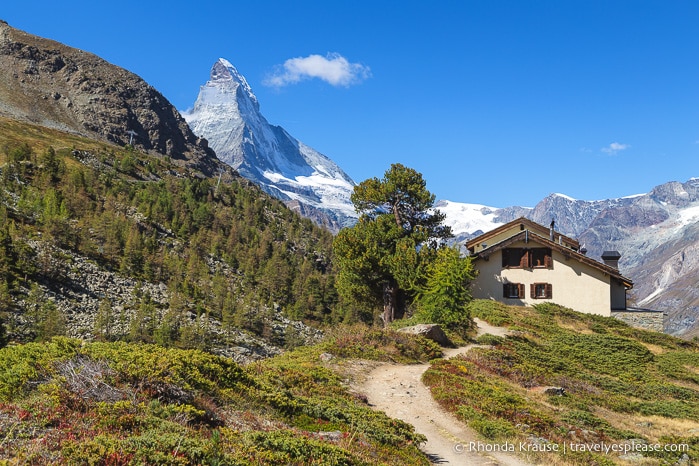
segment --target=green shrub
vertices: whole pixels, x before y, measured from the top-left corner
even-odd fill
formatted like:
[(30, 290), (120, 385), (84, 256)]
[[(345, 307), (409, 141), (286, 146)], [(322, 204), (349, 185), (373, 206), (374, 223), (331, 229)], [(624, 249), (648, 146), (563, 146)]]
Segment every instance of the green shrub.
[(480, 434), (487, 439), (492, 440), (504, 439), (513, 436), (516, 432), (513, 426), (507, 421), (502, 419), (479, 419), (469, 422), (469, 425)]
[(661, 400), (657, 401), (648, 401), (632, 403), (629, 406), (629, 411), (648, 416), (654, 415), (672, 418), (699, 420), (699, 404), (695, 403), (691, 403), (675, 400)]
[(623, 375), (638, 378), (643, 378), (646, 372), (645, 368), (654, 358), (652, 353), (644, 346), (630, 339), (608, 334), (579, 334), (571, 332), (560, 332), (549, 340), (548, 347), (550, 351), (571, 361), (575, 361), (587, 369), (616, 376)]
[(46, 381), (50, 374), (54, 372), (53, 366), (56, 361), (64, 360), (74, 356), (81, 345), (80, 341), (60, 337), (52, 339), (49, 343), (31, 343), (23, 345), (7, 347), (0, 349), (0, 400), (12, 400), (34, 387), (39, 382)]
[(310, 438), (301, 438), (288, 431), (280, 430), (269, 432), (249, 432), (244, 435), (244, 442), (252, 449), (266, 451), (268, 456), (266, 460), (270, 463), (277, 464), (329, 464), (341, 466), (349, 466), (363, 464), (365, 463), (340, 447)]
[(613, 438), (624, 439), (639, 438), (638, 434), (630, 431), (625, 431), (614, 428), (609, 422), (596, 416), (588, 411), (576, 410), (572, 410), (561, 415), (561, 420), (580, 428), (591, 429), (599, 433), (602, 433)]
[(487, 334), (480, 335), (476, 340), (477, 344), (486, 345), (496, 346), (504, 343), (506, 339), (503, 337), (485, 333)]
[(423, 337), (393, 330), (356, 325), (339, 327), (329, 334), (322, 346), (324, 350), (337, 356), (348, 358), (355, 358), (406, 363), (425, 362), (442, 356), (442, 349), (438, 344)]
[(471, 317), (476, 317), (482, 319), (495, 326), (510, 326), (513, 322), (511, 313), (507, 306), (499, 302), (490, 300), (474, 300), (467, 305), (467, 309)]

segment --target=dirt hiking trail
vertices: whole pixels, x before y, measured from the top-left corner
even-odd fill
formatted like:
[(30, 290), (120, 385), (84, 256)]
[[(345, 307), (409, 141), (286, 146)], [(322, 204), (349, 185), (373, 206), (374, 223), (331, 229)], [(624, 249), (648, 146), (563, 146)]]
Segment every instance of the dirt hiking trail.
[[(388, 416), (402, 420), (413, 425), (417, 432), (427, 436), (427, 442), (420, 447), (429, 457), (433, 464), (448, 465), (483, 465), (522, 466), (530, 464), (523, 460), (507, 453), (474, 451), (468, 446), (470, 442), (488, 443), (478, 437), (476, 433), (443, 409), (433, 399), (429, 390), (421, 381), (422, 374), (429, 368), (429, 364), (415, 365), (382, 364), (371, 371), (364, 382), (358, 387), (359, 391), (365, 394), (371, 406), (375, 409), (385, 412)], [(507, 329), (492, 326), (476, 318), (477, 335), (488, 334), (503, 336), (507, 334)], [(450, 358), (467, 351), (477, 345), (468, 345), (463, 347), (452, 349), (445, 349), (445, 358)]]

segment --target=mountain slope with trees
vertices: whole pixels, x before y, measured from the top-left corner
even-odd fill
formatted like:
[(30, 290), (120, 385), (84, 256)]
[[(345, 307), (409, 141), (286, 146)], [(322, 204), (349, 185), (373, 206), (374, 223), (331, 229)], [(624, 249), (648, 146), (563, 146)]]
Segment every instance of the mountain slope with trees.
[[(313, 225), (241, 178), (226, 182), (203, 178), (162, 158), (142, 153), (129, 146), (122, 148), (17, 121), (1, 119), (0, 140), (0, 248), (0, 300), (7, 336), (14, 341), (44, 340), (62, 334), (91, 339), (122, 339), (205, 348), (242, 345), (242, 352), (270, 353), (264, 342), (280, 347), (314, 338), (314, 332), (281, 316), (319, 323), (341, 318), (332, 314), (336, 297), (331, 261), (331, 235)], [(240, 328), (257, 336), (260, 342), (246, 342)]]

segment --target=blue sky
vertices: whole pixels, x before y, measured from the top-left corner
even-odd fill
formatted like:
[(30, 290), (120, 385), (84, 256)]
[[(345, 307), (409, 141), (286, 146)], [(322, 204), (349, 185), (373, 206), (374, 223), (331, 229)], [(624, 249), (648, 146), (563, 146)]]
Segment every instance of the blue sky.
[(27, 1), (6, 2), (0, 9), (0, 18), (19, 29), (89, 51), (138, 74), (164, 94), (181, 111), (192, 105), (213, 64), (220, 56), (228, 59), (249, 82), (268, 121), (335, 160), (355, 181), (382, 175), (392, 162), (400, 162), (421, 172), (437, 198), (495, 206), (532, 205), (553, 191), (580, 199), (593, 200), (643, 193), (666, 181), (684, 181), (699, 174), (699, 2), (688, 0), (587, 0), (335, 1), (139, 1)]

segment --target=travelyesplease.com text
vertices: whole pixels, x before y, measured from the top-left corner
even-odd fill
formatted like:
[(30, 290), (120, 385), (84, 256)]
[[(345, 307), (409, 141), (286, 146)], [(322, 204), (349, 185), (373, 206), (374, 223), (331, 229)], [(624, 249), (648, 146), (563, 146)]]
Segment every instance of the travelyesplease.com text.
[(548, 442), (514, 442), (492, 443), (474, 441), (467, 444), (455, 444), (454, 449), (455, 453), (472, 452), (561, 452), (565, 454), (569, 452), (588, 452), (606, 454), (618, 454), (623, 455), (631, 453), (666, 452), (689, 452), (689, 444), (665, 444), (637, 442), (609, 443), (602, 442), (598, 443), (577, 443), (571, 442), (559, 444)]

